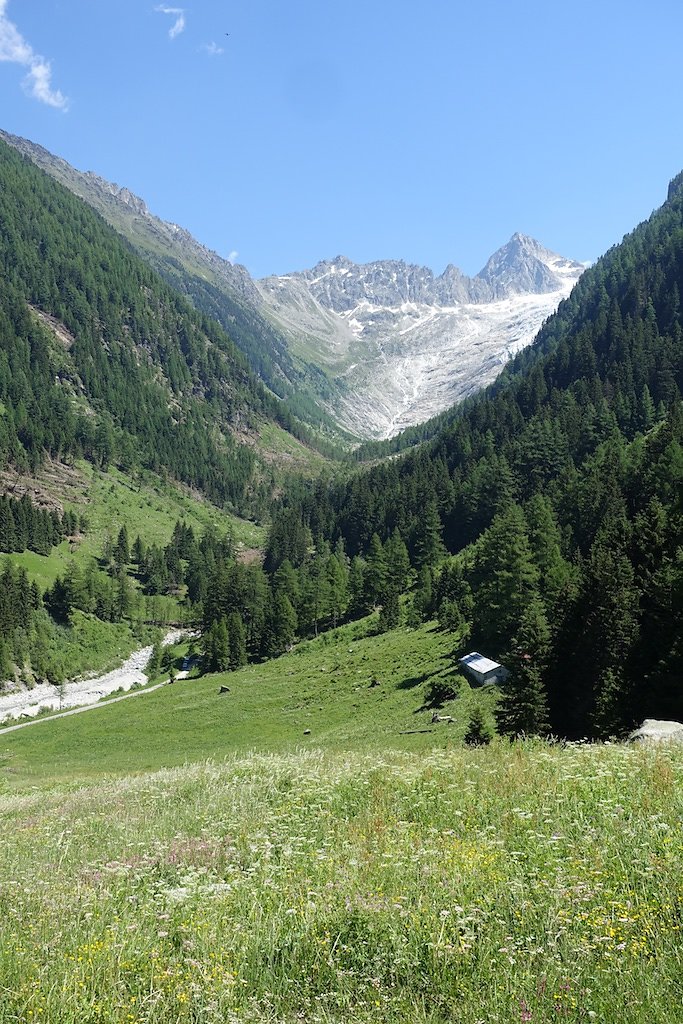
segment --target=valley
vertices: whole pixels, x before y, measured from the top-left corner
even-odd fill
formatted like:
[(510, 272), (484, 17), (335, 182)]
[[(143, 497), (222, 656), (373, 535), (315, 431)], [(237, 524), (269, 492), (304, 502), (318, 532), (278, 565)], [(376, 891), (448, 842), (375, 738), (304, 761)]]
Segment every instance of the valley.
[[(63, 700), (65, 680), (127, 664), (151, 684), (139, 699), (102, 701), (97, 710), (0, 732), (0, 857), (0, 1024), (42, 1020), (55, 1024), (375, 1024), (571, 1020), (669, 1024), (680, 1004), (679, 931), (683, 895), (681, 749), (624, 742), (643, 717), (683, 718), (683, 318), (679, 290), (683, 264), (683, 174), (671, 180), (665, 204), (587, 269), (516, 233), (473, 279), (387, 260), (360, 266), (342, 256), (305, 271), (255, 282), (227, 269), (182, 230), (160, 224), (131, 192), (79, 172), (16, 138), (0, 145), (0, 459), (0, 703)], [(509, 673), (498, 685), (475, 686), (461, 673), (460, 659), (476, 651)], [(370, 445), (356, 460), (353, 437), (388, 439), (405, 424), (419, 424), (395, 448)], [(186, 632), (163, 652), (160, 640), (173, 628)]]
[(530, 343), (546, 318), (556, 310), (586, 267), (549, 251), (533, 239), (518, 233), (492, 256), (476, 278), (468, 278), (451, 264), (438, 278), (430, 269), (409, 265), (400, 260), (383, 260), (362, 267), (343, 257), (321, 262), (311, 270), (254, 281), (243, 266), (235, 265), (205, 247), (180, 226), (157, 219), (140, 197), (91, 173), (78, 171), (60, 158), (25, 139), (0, 131), (0, 137), (93, 207), (200, 310), (218, 320), (267, 386), (298, 416), (315, 429), (343, 440), (392, 437), (404, 428), (426, 421), (492, 382), (510, 357)]

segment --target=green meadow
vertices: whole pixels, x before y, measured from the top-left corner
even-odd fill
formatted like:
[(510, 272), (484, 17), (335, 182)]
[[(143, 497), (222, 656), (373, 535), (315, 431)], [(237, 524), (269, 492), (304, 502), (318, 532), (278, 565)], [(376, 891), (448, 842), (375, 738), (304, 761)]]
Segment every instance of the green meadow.
[(92, 558), (101, 559), (107, 538), (115, 540), (121, 527), (125, 525), (132, 543), (138, 533), (146, 545), (155, 544), (163, 546), (169, 542), (176, 522), (183, 519), (200, 536), (211, 525), (221, 533), (230, 530), (239, 546), (247, 549), (263, 544), (264, 532), (263, 528), (222, 511), (181, 486), (164, 481), (148, 472), (137, 480), (111, 466), (104, 474), (88, 463), (80, 462), (61, 493), (54, 481), (50, 481), (50, 492), (68, 508), (87, 519), (87, 530), (75, 543), (63, 542), (46, 557), (30, 551), (9, 556), (13, 564), (25, 566), (31, 579), (36, 579), (42, 589), (51, 586), (57, 576), (63, 573), (70, 560), (82, 563)]
[[(372, 618), (303, 644), (279, 659), (232, 673), (185, 680), (68, 718), (48, 720), (0, 737), (0, 859), (0, 1022), (115, 1024), (330, 1024), (604, 1022), (663, 1024), (683, 1020), (683, 757), (676, 747), (495, 742), (473, 749), (461, 742), (474, 705), (491, 716), (496, 690), (473, 691), (454, 669), (452, 637), (431, 626), (374, 636)], [(432, 724), (433, 704), (456, 721)]]
[(445, 1022), (614, 1021), (666, 1024), (682, 1019), (681, 944), (681, 790), (683, 766), (676, 752), (614, 747), (555, 747), (531, 743), (512, 748), (498, 743), (488, 748), (341, 754), (316, 750), (231, 758), (113, 779), (79, 787), (52, 787), (1, 797), (3, 877), (0, 923), (0, 1020), (145, 1024), (175, 1022)]
[[(492, 691), (472, 691), (455, 669), (453, 636), (430, 625), (372, 636), (377, 619), (371, 618), (299, 644), (292, 652), (279, 658), (228, 673), (181, 680), (145, 695), (57, 721), (48, 721), (4, 736), (0, 729), (1, 785), (12, 788), (27, 785), (82, 782), (106, 775), (170, 768), (199, 760), (259, 752), (294, 752), (301, 748), (368, 751), (378, 747), (414, 751), (460, 743), (467, 727), (471, 708), (478, 702), (488, 710), (495, 696)], [(443, 696), (452, 696), (441, 709), (457, 720), (452, 724), (431, 724), (432, 711)], [(229, 693), (219, 693), (221, 686), (229, 687)]]

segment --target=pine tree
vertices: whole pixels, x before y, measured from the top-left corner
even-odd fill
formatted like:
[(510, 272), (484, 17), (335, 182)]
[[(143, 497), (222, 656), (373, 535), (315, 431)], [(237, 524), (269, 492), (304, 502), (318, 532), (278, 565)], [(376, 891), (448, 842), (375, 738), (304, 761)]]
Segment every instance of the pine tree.
[(497, 722), (501, 732), (509, 736), (526, 735), (546, 735), (550, 729), (547, 693), (544, 677), (547, 669), (550, 652), (550, 630), (542, 603), (539, 598), (531, 598), (522, 615), (518, 631), (512, 642), (512, 649), (506, 660), (510, 674), (503, 684), (501, 700), (496, 711)]
[(127, 530), (124, 523), (119, 532), (118, 537), (113, 550), (113, 559), (117, 566), (126, 566), (130, 560), (130, 554)]
[(271, 658), (278, 657), (286, 651), (294, 641), (297, 627), (297, 615), (285, 593), (280, 591), (275, 593), (267, 618), (262, 641), (262, 654), (266, 657)]
[(203, 637), (203, 645), (205, 672), (218, 672), (227, 671), (230, 666), (230, 646), (226, 620), (223, 618), (218, 621), (214, 621)]
[(464, 741), (467, 745), (476, 746), (488, 745), (493, 737), (493, 731), (485, 718), (482, 710), (479, 705), (475, 705), (471, 712), (468, 727), (464, 737)]
[(365, 561), (359, 556), (354, 556), (351, 562), (349, 573), (349, 594), (348, 613), (351, 618), (357, 618), (365, 614), (367, 610), (365, 603)]
[(418, 573), (417, 583), (412, 602), (412, 610), (411, 623), (416, 616), (418, 621), (425, 621), (431, 618), (434, 612), (434, 597), (433, 578), (432, 571), (429, 566), (423, 566)]
[(130, 561), (139, 566), (144, 562), (146, 554), (145, 546), (139, 534), (135, 537), (130, 557)]
[(445, 547), (442, 540), (443, 528), (435, 501), (429, 501), (426, 506), (415, 529), (414, 544), (415, 564), (419, 569), (425, 567), (432, 568), (441, 560), (445, 553)]
[(285, 594), (289, 599), (293, 607), (297, 607), (300, 600), (301, 594), (298, 574), (288, 559), (285, 559), (278, 568), (273, 578), (273, 588), (274, 592), (280, 592)]
[(335, 628), (345, 613), (348, 601), (348, 574), (345, 563), (339, 561), (336, 555), (330, 555), (326, 565), (326, 572), (329, 591), (329, 602), (332, 619), (332, 627)]
[(514, 505), (497, 517), (479, 542), (473, 586), (475, 596), (474, 619), (474, 632), (478, 643), (489, 648), (494, 655), (502, 652), (509, 645), (527, 606), (538, 591), (539, 573), (534, 563), (524, 514), (520, 506)]
[(382, 602), (385, 591), (387, 576), (387, 564), (383, 547), (379, 537), (376, 533), (372, 536), (366, 560), (364, 578), (364, 606), (368, 612)]
[(157, 640), (153, 645), (149, 660), (145, 669), (145, 673), (149, 679), (156, 677), (161, 672), (162, 662), (162, 647), (160, 641)]
[(230, 656), (229, 657), (229, 667), (234, 670), (247, 664), (247, 656), (246, 631), (241, 616), (238, 612), (234, 611), (229, 614), (227, 622), (227, 626)]
[(379, 615), (379, 628), (380, 632), (385, 632), (398, 626), (400, 622), (400, 605), (398, 593), (392, 588), (387, 590)]
[(410, 561), (407, 547), (403, 540), (400, 530), (396, 528), (392, 533), (384, 548), (386, 567), (387, 583), (392, 592), (398, 595), (405, 591), (410, 570)]

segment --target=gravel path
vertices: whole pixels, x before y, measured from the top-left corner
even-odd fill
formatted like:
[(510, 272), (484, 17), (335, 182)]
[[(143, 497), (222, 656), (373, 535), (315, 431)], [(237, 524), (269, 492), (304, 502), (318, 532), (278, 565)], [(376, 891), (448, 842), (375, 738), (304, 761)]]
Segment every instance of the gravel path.
[[(50, 684), (40, 684), (29, 690), (21, 690), (0, 696), (0, 723), (26, 715), (34, 716), (46, 708), (54, 710), (96, 704), (101, 698), (119, 689), (128, 690), (135, 684), (148, 682), (143, 670), (150, 658), (153, 648), (149, 645), (134, 652), (119, 668), (99, 676), (78, 679), (65, 683), (61, 701), (58, 689)], [(171, 630), (163, 639), (163, 646), (171, 644), (187, 633), (187, 630)]]

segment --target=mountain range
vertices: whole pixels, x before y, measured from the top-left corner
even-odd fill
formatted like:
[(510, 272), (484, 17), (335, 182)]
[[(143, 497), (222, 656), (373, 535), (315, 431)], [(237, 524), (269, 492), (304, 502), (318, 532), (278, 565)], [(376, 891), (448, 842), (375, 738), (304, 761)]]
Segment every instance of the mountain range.
[[(74, 609), (103, 623), (160, 619), (146, 600), (160, 598), (202, 626), (206, 669), (279, 655), (299, 638), (372, 614), (379, 632), (436, 618), (456, 644), (472, 646), (512, 668), (497, 720), (502, 732), (613, 736), (645, 716), (680, 717), (683, 660), (683, 175), (671, 183), (666, 204), (584, 273), (580, 266), (517, 234), (471, 280), (451, 266), (438, 278), (431, 271), (393, 261), (358, 266), (341, 257), (310, 270), (259, 283), (244, 278), (234, 325), (268, 322), (284, 343), (281, 365), (270, 350), (260, 381), (247, 361), (260, 335), (242, 336), (242, 351), (206, 311), (212, 301), (227, 316), (227, 294), (238, 297), (238, 285), (218, 288), (208, 272), (212, 256), (191, 240), (173, 249), (167, 239), (184, 233), (157, 225), (128, 192), (97, 181), (97, 196), (109, 195), (121, 223), (134, 224), (139, 243), (131, 244), (70, 191), (0, 140), (0, 469), (13, 496), (0, 504), (0, 550), (19, 560), (32, 543), (35, 557), (70, 559), (62, 577), (53, 571), (47, 588), (8, 561), (0, 599), (0, 676), (4, 668), (17, 678), (30, 650), (31, 673), (63, 675), (59, 629), (72, 629)], [(301, 381), (307, 365), (330, 385), (329, 407), (342, 391), (336, 367), (356, 361), (368, 386), (381, 393), (367, 354), (374, 343), (378, 366), (404, 357), (404, 383), (418, 354), (438, 365), (426, 331), (444, 318), (473, 320), (461, 351), (481, 349), (466, 385), (492, 369), (499, 329), (487, 355), (478, 319), (494, 309), (516, 316), (517, 329), (504, 336), (508, 350), (523, 344), (532, 310), (572, 292), (491, 386), (410, 435), (426, 443), (356, 471), (328, 463), (314, 481), (295, 476), (294, 444), (309, 451), (310, 436), (288, 404), (300, 397), (292, 384), (284, 399), (262, 384), (283, 365), (285, 355)], [(154, 480), (269, 525), (260, 555), (239, 561), (232, 541), (213, 532), (199, 540), (180, 520), (163, 550), (153, 535), (148, 551), (138, 535), (142, 509), (127, 498), (125, 514), (111, 505), (103, 536), (87, 549), (89, 514), (54, 502), (48, 516), (31, 511), (28, 489), (18, 502), (14, 488), (50, 465), (102, 481), (112, 497), (117, 473), (133, 495), (143, 481)], [(379, 434), (400, 418), (386, 409), (373, 428)], [(189, 273), (190, 249), (206, 268)]]
[(451, 264), (438, 278), (430, 269), (395, 261), (380, 261), (360, 266), (343, 257), (318, 263), (312, 270), (266, 279), (257, 283), (272, 317), (291, 339), (292, 350), (326, 368), (342, 386), (334, 414), (347, 429), (364, 437), (389, 437), (408, 426), (422, 422), (492, 382), (510, 356), (530, 343), (543, 323), (569, 293), (584, 269), (583, 265), (550, 252), (533, 239), (517, 233), (493, 255), (478, 276), (469, 278)]
[(341, 428), (357, 438), (385, 438), (410, 425), (422, 422), (493, 381), (509, 356), (530, 343), (545, 319), (556, 309), (583, 271), (583, 265), (550, 252), (532, 238), (518, 234), (494, 254), (476, 277), (469, 278), (451, 264), (438, 277), (429, 269), (390, 259), (359, 266), (343, 256), (319, 262), (313, 269), (255, 281), (246, 270), (205, 247), (181, 227), (153, 216), (143, 199), (93, 173), (80, 171), (31, 141), (0, 131), (0, 137), (96, 209), (146, 260), (201, 311), (221, 324), (269, 389), (285, 403), (294, 416), (325, 432)]

